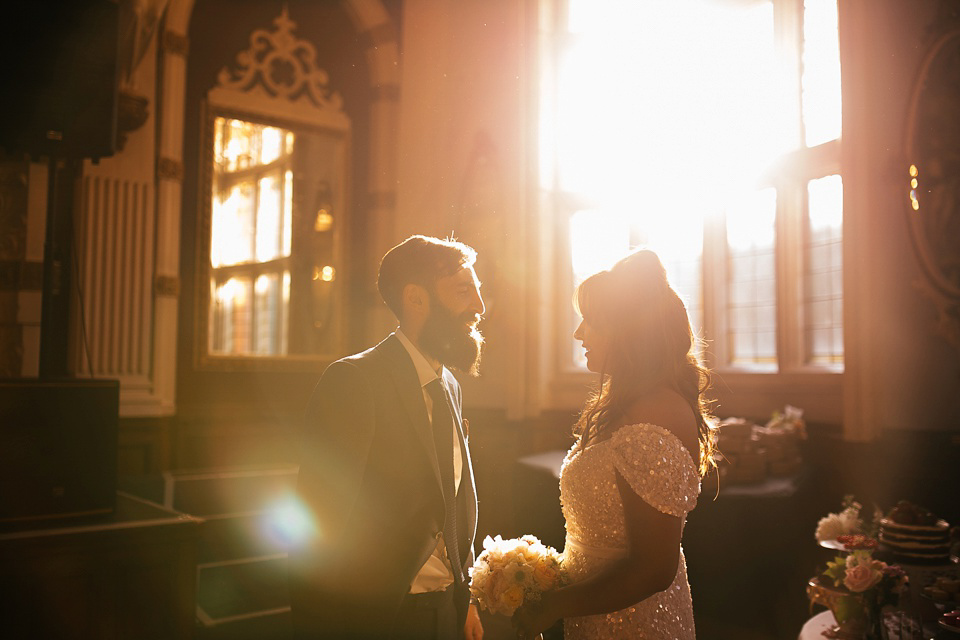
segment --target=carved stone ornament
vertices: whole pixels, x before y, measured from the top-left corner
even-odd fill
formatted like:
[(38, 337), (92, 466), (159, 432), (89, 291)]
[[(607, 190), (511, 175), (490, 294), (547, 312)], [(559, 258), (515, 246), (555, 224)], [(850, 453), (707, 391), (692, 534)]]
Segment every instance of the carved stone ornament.
[(157, 160), (157, 165), (156, 169), (158, 179), (162, 179), (181, 182), (183, 178), (183, 165), (180, 161), (170, 158), (161, 156)]
[(178, 277), (165, 275), (156, 275), (154, 279), (154, 290), (157, 296), (170, 297), (178, 297), (180, 290), (180, 282)]
[(160, 44), (162, 51), (184, 58), (188, 55), (189, 43), (187, 36), (169, 30), (163, 32)]
[(118, 93), (117, 116), (117, 146), (122, 150), (125, 146), (128, 134), (141, 128), (146, 122), (149, 116), (149, 100), (146, 96), (138, 94), (130, 88), (125, 87), (120, 89)]
[(219, 88), (243, 92), (263, 90), (272, 98), (285, 98), (291, 102), (306, 100), (319, 109), (337, 111), (342, 110), (342, 99), (339, 94), (328, 89), (328, 73), (315, 65), (316, 51), (312, 44), (293, 35), (296, 25), (288, 16), (286, 6), (279, 17), (273, 19), (277, 29), (271, 32), (264, 29), (254, 30), (250, 36), (250, 48), (236, 55), (236, 69), (223, 68), (218, 75)]

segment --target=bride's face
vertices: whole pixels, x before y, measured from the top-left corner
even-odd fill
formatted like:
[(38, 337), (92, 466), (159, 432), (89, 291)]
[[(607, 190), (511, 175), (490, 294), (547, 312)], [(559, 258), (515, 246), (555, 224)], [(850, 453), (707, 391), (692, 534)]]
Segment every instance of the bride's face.
[(609, 351), (609, 342), (606, 337), (589, 324), (587, 320), (583, 319), (574, 333), (574, 338), (580, 341), (584, 349), (587, 362), (587, 369), (592, 372), (597, 373), (602, 371), (606, 363)]

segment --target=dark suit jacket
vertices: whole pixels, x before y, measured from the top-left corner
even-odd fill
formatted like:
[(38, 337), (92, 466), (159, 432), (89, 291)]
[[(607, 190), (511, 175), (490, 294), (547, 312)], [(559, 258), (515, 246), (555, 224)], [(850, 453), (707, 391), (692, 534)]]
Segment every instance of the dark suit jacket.
[[(393, 334), (371, 350), (333, 362), (323, 374), (312, 395), (307, 409), (298, 482), (298, 496), (314, 517), (314, 533), (307, 544), (291, 552), (291, 595), (294, 622), (302, 637), (341, 638), (387, 638), (394, 617), (416, 574), (435, 548), (444, 522), (444, 505), (434, 442), (418, 377), (411, 358), (398, 338)], [(468, 551), (463, 571), (472, 564), (477, 512), (472, 469), (462, 428), (460, 386), (447, 369), (442, 370), (450, 393), (465, 460), (459, 492), (464, 492), (466, 525), (460, 548)]]

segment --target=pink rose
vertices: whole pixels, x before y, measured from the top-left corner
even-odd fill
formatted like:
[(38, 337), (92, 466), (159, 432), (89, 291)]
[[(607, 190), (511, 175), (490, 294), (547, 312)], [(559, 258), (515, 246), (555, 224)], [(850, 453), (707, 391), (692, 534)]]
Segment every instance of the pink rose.
[(882, 572), (874, 570), (871, 566), (864, 564), (858, 564), (847, 568), (845, 573), (844, 584), (851, 592), (862, 592), (867, 590), (876, 585), (882, 577)]

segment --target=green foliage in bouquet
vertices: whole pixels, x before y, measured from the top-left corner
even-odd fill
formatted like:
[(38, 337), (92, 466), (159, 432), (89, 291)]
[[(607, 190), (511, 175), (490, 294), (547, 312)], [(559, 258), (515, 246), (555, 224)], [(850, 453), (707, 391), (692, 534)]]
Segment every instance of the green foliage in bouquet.
[(828, 563), (823, 575), (831, 579), (835, 587), (846, 591), (850, 597), (838, 598), (832, 610), (839, 624), (859, 618), (864, 619), (872, 637), (880, 638), (881, 613), (883, 608), (895, 604), (907, 586), (907, 576), (900, 566), (875, 559), (872, 555), (877, 547), (877, 541), (861, 534), (838, 536), (837, 541), (844, 545), (845, 553), (838, 555)]

